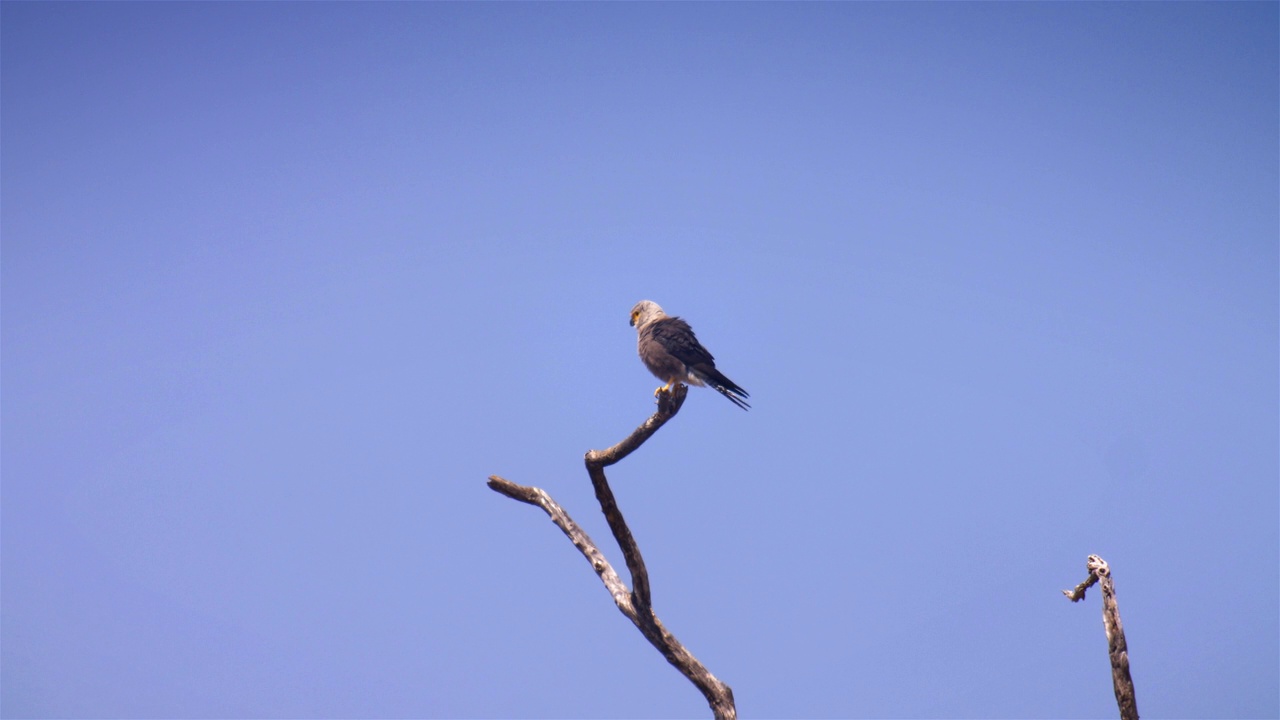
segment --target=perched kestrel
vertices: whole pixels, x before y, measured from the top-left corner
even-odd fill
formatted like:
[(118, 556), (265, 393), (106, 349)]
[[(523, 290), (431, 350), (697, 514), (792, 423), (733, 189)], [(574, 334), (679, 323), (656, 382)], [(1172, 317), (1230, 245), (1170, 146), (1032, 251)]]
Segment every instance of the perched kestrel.
[(666, 385), (657, 389), (654, 394), (670, 390), (676, 383), (712, 387), (745, 411), (750, 407), (746, 400), (750, 395), (715, 368), (714, 356), (699, 343), (689, 324), (679, 317), (667, 316), (659, 305), (649, 300), (642, 300), (633, 307), (630, 314), (630, 324), (637, 328), (639, 356), (647, 368)]

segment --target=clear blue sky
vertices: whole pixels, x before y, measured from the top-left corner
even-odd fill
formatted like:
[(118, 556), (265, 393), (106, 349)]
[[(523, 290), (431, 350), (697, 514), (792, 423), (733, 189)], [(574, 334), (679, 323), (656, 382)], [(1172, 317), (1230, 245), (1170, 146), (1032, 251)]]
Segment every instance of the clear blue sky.
[(734, 691), (743, 717), (1090, 718), (1115, 716), (1098, 595), (1072, 606), (1058, 592), (1082, 580), (1090, 552), (1112, 563), (1143, 716), (1244, 718), (1280, 715), (1280, 208), (1277, 3), (763, 4), (87, 4), (0, 4), (3, 242), (2, 714), (6, 717), (656, 717), (706, 717), (704, 700), (620, 615), (591, 569), (541, 512), (487, 490), (490, 473), (549, 490), (622, 567), (581, 465), (584, 452), (618, 441), (651, 412), (655, 381), (637, 360), (627, 310), (645, 297), (690, 320), (727, 375), (752, 392), (751, 413), (697, 388), (678, 417), (610, 476), (649, 565), (657, 614)]

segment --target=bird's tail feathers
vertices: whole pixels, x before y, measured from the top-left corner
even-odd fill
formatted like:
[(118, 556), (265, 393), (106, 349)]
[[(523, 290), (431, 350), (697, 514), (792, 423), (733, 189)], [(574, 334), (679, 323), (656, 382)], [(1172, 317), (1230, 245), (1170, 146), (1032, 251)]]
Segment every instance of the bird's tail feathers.
[(742, 409), (747, 410), (751, 407), (746, 401), (749, 396), (748, 392), (730, 380), (714, 367), (694, 368), (693, 374), (699, 379), (712, 387)]
[(736, 385), (729, 387), (718, 384), (712, 386), (719, 392), (736, 405), (744, 410), (750, 410), (750, 405), (744, 398), (748, 397), (747, 393)]

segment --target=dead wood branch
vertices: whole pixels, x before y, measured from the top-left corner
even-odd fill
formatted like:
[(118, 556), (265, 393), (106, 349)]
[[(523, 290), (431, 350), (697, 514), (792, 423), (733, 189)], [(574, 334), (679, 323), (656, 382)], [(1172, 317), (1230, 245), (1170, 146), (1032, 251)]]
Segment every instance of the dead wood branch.
[(1101, 585), (1103, 597), (1103, 618), (1112, 670), (1114, 691), (1122, 720), (1138, 720), (1134, 687), (1130, 672), (1126, 641), (1118, 609), (1113, 581), (1107, 562), (1095, 554), (1087, 557), (1088, 578), (1071, 590), (1063, 590), (1064, 594), (1075, 603), (1084, 599), (1086, 590), (1096, 583)]
[(617, 463), (633, 452), (679, 411), (689, 389), (683, 385), (676, 385), (671, 392), (658, 394), (658, 411), (620, 442), (604, 451), (589, 451), (585, 457), (586, 467), (607, 522), (623, 553), (632, 581), (632, 590), (628, 591), (622, 580), (592, 540), (543, 489), (516, 484), (497, 476), (490, 476), (488, 483), (490, 488), (506, 496), (542, 508), (585, 557), (610, 593), (620, 611), (631, 620), (649, 642), (702, 692), (717, 720), (735, 720), (736, 709), (731, 688), (713, 675), (667, 630), (652, 611), (649, 578), (638, 546), (620, 511), (603, 469)]

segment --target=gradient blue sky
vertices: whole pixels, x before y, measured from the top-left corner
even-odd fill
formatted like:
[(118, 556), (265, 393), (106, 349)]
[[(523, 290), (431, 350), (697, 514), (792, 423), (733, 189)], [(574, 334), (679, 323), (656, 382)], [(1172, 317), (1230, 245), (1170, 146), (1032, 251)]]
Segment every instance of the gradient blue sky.
[(581, 456), (619, 440), (651, 412), (654, 381), (637, 361), (627, 310), (645, 297), (690, 320), (728, 375), (752, 393), (751, 413), (696, 388), (679, 416), (610, 476), (650, 567), (657, 614), (734, 691), (743, 717), (1111, 718), (1115, 713), (1098, 596), (1073, 606), (1058, 593), (1083, 579), (1089, 552), (1112, 563), (1143, 717), (1276, 717), (1280, 712), (1280, 236), (1277, 3), (1007, 4), (104, 4), (4, 2), (0, 7), (3, 241), (2, 706), (4, 717), (705, 717), (705, 701), (620, 615), (588, 565), (540, 512), (487, 490), (489, 473), (548, 489), (622, 567), (592, 494)]

